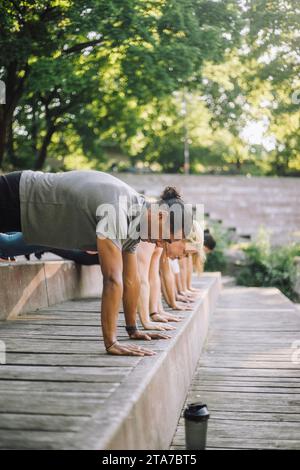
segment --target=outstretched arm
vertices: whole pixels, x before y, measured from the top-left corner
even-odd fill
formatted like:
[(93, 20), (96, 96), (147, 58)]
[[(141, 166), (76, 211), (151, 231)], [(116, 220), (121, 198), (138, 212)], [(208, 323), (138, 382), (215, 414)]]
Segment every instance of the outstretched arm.
[(122, 279), (123, 265), (121, 252), (110, 239), (98, 239), (97, 242), (99, 260), (103, 276), (103, 288), (101, 312), (102, 327), (104, 343), (106, 348), (110, 348), (117, 340), (116, 331), (119, 310), (123, 292), (123, 283)]
[(164, 251), (160, 259), (160, 269), (162, 288), (163, 294), (168, 305), (172, 308), (176, 309), (175, 287), (174, 276), (170, 269), (169, 260)]
[(187, 257), (187, 289), (190, 290), (191, 290), (192, 286), (192, 279), (193, 267), (192, 258), (192, 254), (189, 253)]
[(141, 323), (146, 330), (150, 323), (149, 308), (150, 287), (149, 280), (149, 270), (152, 256), (155, 246), (152, 244), (144, 242), (140, 242), (140, 243), (137, 249), (137, 253), (138, 269), (140, 278), (141, 286), (139, 298), (138, 303), (138, 307)]
[[(160, 261), (163, 249), (159, 247), (156, 247), (152, 256), (150, 267), (149, 277), (150, 287), (150, 305), (151, 319), (155, 322), (180, 321), (180, 319), (175, 316), (163, 311), (161, 295), (161, 284), (159, 271)], [(169, 325), (164, 325), (164, 329), (173, 329), (175, 328)]]
[(164, 251), (160, 260), (160, 269), (162, 288), (163, 294), (166, 301), (169, 306), (170, 307), (175, 310), (191, 310), (191, 307), (187, 306), (183, 306), (177, 303), (176, 298), (176, 291), (175, 280), (174, 275), (171, 269), (169, 264), (169, 260)]
[(151, 259), (149, 275), (150, 291), (150, 311), (151, 313), (159, 311), (159, 303), (161, 296), (161, 284), (160, 280), (159, 271), (160, 260), (162, 253), (163, 249), (159, 247), (156, 247), (153, 254)]
[[(169, 325), (166, 325), (152, 321), (152, 316), (150, 319), (149, 302), (151, 302), (150, 297), (152, 294), (151, 290), (152, 290), (150, 279), (151, 273), (151, 268), (156, 249), (154, 244), (149, 243), (145, 242), (141, 242), (138, 247), (137, 252), (138, 262), (138, 266), (141, 282), (141, 288), (138, 305), (139, 309), (140, 318), (144, 329), (149, 330), (156, 330), (160, 331), (172, 329)], [(159, 278), (159, 264), (158, 262), (157, 271), (157, 275)], [(158, 310), (151, 310), (151, 313), (156, 311)]]
[[(102, 298), (101, 315), (104, 343), (108, 353), (118, 355), (138, 355), (136, 356), (152, 355), (151, 351), (127, 344), (120, 344), (117, 340), (117, 335), (116, 335), (118, 315), (123, 292), (123, 263), (121, 250), (109, 239), (103, 239), (97, 238), (97, 245), (100, 264), (103, 276), (103, 291)], [(132, 305), (126, 304), (126, 310), (128, 319), (134, 310)]]
[[(136, 326), (137, 305), (140, 292), (140, 282), (138, 272), (137, 254), (123, 251), (123, 282), (124, 288), (123, 301), (125, 318), (127, 327), (134, 330), (128, 332), (131, 339), (141, 340), (160, 339), (166, 339), (170, 336), (160, 333), (146, 333), (137, 329)], [(147, 328), (147, 322), (143, 327)], [(148, 308), (148, 319), (149, 317), (149, 307)], [(149, 304), (149, 294), (147, 302)]]
[(136, 253), (124, 252), (122, 253), (123, 261), (123, 287), (124, 285), (123, 299), (124, 313), (127, 326), (132, 327), (136, 326), (137, 308), (138, 300), (140, 293), (140, 280), (138, 272), (137, 263), (137, 257)]

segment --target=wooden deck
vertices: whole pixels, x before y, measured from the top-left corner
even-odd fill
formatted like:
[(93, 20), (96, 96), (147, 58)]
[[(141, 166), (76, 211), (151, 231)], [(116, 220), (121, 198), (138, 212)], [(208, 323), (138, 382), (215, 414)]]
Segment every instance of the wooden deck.
[[(70, 301), (29, 314), (24, 314), (14, 321), (0, 321), (0, 340), (5, 341), (7, 350), (6, 365), (0, 365), (0, 448), (17, 449), (107, 448), (124, 420), (129, 419), (124, 438), (115, 442), (126, 442), (126, 448), (141, 448), (145, 441), (137, 442), (136, 431), (151, 444), (161, 445), (165, 432), (164, 428), (158, 429), (148, 429), (153, 415), (153, 401), (149, 400), (149, 392), (155, 400), (155, 394), (161, 395), (157, 405), (157, 417), (161, 416), (160, 406), (164, 406), (164, 400), (169, 400), (176, 410), (172, 417), (174, 421), (169, 440), (170, 443), (205, 337), (205, 326), (218, 292), (219, 275), (201, 276), (199, 284), (202, 289), (202, 295), (193, 312), (183, 313), (184, 319), (178, 326), (177, 330), (171, 333), (173, 339), (139, 343), (158, 351), (157, 357), (142, 358), (109, 356), (105, 352), (100, 331), (99, 299)], [(124, 318), (121, 313), (118, 328), (118, 335), (123, 341), (128, 338), (124, 328)], [(140, 410), (152, 415), (146, 421), (146, 429), (142, 436), (143, 418)], [(177, 392), (172, 399), (172, 380), (176, 380)], [(184, 360), (188, 363), (184, 374), (179, 368)], [(161, 381), (161, 387), (154, 383), (156, 379)], [(202, 333), (197, 331), (202, 324)]]
[[(207, 403), (211, 416), (209, 424), (207, 448), (238, 449), (300, 449), (300, 311), (276, 289), (264, 288), (250, 288), (234, 287), (224, 289), (219, 299), (216, 311), (213, 318), (205, 351), (202, 355), (188, 395), (187, 402), (200, 401)], [(172, 449), (184, 449), (184, 423), (182, 417), (172, 444)], [(291, 348), (294, 341), (298, 341), (298, 365), (292, 361), (292, 355), (296, 350)]]

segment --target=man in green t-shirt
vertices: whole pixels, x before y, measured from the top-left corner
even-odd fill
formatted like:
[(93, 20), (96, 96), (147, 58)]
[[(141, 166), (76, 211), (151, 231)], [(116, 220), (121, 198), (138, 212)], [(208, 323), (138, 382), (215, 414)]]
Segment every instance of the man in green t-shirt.
[[(64, 173), (47, 173), (26, 171), (0, 176), (0, 232), (22, 232), (26, 243), (30, 244), (70, 250), (97, 251), (103, 276), (103, 289), (101, 315), (104, 343), (108, 353), (118, 355), (153, 355), (153, 351), (130, 344), (119, 343), (116, 334), (118, 314), (122, 298), (127, 329), (130, 339), (145, 340), (167, 337), (162, 334), (140, 332), (136, 326), (136, 313), (139, 294), (139, 281), (135, 249), (140, 240), (156, 242), (158, 245), (187, 237), (192, 226), (191, 210), (184, 203), (174, 188), (166, 188), (159, 203), (149, 203), (131, 187), (112, 175), (95, 171), (72, 171)], [(179, 213), (179, 224), (174, 215), (174, 205)]]

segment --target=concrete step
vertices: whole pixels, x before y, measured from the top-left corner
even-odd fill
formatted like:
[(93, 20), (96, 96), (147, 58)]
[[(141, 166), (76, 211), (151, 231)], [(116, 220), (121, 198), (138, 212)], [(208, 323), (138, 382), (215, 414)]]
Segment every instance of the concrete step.
[(20, 314), (39, 309), (73, 298), (83, 298), (96, 296), (101, 294), (102, 284), (102, 276), (99, 266), (80, 266), (70, 261), (46, 261), (18, 262), (0, 263), (0, 320), (14, 319)]
[(135, 175), (122, 173), (117, 176), (137, 189), (145, 189), (146, 196), (148, 192), (147, 188), (151, 188), (151, 193), (160, 194), (163, 188), (170, 185), (175, 186), (182, 192), (186, 202), (204, 204), (204, 211), (210, 214), (210, 219), (223, 219), (225, 227), (236, 227), (238, 232), (255, 236), (260, 226), (267, 227), (271, 234), (271, 238), (274, 244), (285, 244), (290, 241), (299, 242), (300, 238), (300, 212), (298, 207), (300, 198), (300, 187), (298, 178), (247, 177), (241, 176), (195, 175), (153, 174)]
[[(221, 287), (221, 279), (219, 273), (209, 273), (201, 276), (194, 284), (202, 290), (192, 312), (176, 312), (184, 318), (171, 333), (171, 340), (141, 341), (139, 345), (153, 348), (158, 354), (152, 357), (120, 357), (107, 355), (104, 349), (99, 326), (99, 299), (69, 301), (34, 312), (20, 315), (15, 321), (4, 321), (0, 323), (0, 340), (6, 345), (6, 364), (0, 365), (0, 448), (17, 449), (167, 449), (171, 443), (185, 398), (207, 334), (210, 317), (214, 309)], [(121, 341), (128, 341), (124, 328), (124, 317), (121, 313), (118, 325), (118, 335)]]

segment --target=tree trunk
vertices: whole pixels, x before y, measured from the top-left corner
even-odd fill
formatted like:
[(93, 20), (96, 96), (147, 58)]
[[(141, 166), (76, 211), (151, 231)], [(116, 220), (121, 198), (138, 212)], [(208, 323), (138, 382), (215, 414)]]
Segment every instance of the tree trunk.
[(7, 151), (7, 156), (12, 166), (16, 168), (18, 165), (18, 160), (15, 154), (14, 148), (13, 131), (13, 120), (11, 119), (7, 127), (7, 145), (6, 143)]
[(5, 120), (4, 109), (1, 109), (4, 105), (0, 105), (0, 166), (1, 168), (3, 162), (5, 149), (6, 141), (6, 124)]
[(35, 170), (42, 170), (44, 166), (47, 156), (48, 148), (51, 141), (53, 135), (56, 130), (55, 124), (51, 124), (48, 128), (40, 149), (38, 153), (37, 159), (35, 163)]
[[(5, 81), (6, 83), (6, 99), (7, 101), (5, 105), (0, 105), (0, 168), (3, 164), (4, 156), (7, 149), (7, 144), (9, 136), (9, 133), (12, 127), (14, 112), (23, 93), (24, 88), (24, 84), (27, 78), (29, 71), (29, 67), (26, 63), (23, 68), (25, 72), (21, 78), (18, 78), (18, 68), (16, 62), (12, 62), (7, 69), (7, 73)], [(13, 137), (11, 134), (11, 140)]]
[(31, 103), (33, 118), (32, 117), (31, 135), (31, 139), (32, 145), (31, 143), (33, 153), (36, 158), (37, 152), (37, 146), (38, 132), (37, 113), (37, 104), (35, 99), (33, 99)]

